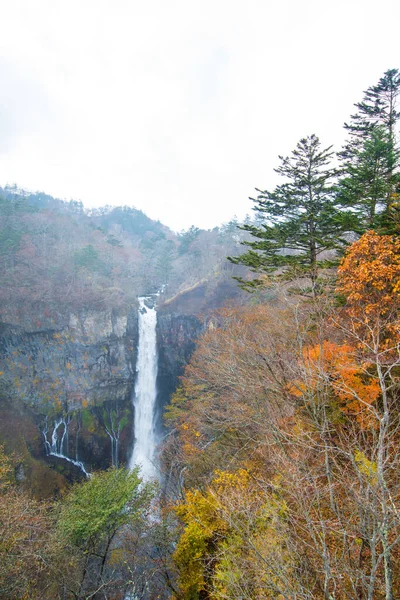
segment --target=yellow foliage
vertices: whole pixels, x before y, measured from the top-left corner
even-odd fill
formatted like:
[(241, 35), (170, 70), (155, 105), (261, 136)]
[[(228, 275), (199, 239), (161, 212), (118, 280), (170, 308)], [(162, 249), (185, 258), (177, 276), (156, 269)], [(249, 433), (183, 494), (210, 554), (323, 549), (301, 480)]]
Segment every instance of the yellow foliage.
[[(268, 555), (275, 552), (282, 541), (278, 532), (279, 524), (284, 523), (287, 513), (287, 505), (275, 494), (264, 495), (247, 469), (240, 469), (235, 472), (217, 471), (213, 480), (204, 492), (196, 490), (186, 492), (184, 501), (176, 505), (175, 510), (184, 527), (174, 554), (174, 559), (179, 571), (179, 585), (184, 598), (197, 598), (201, 591), (206, 590), (210, 598), (217, 600), (229, 597), (232, 589), (249, 575), (243, 571), (243, 565), (253, 561), (255, 566), (259, 557), (263, 557), (260, 566), (265, 577), (265, 560)], [(256, 598), (276, 598), (275, 594), (261, 593)], [(272, 571), (266, 577), (273, 578)], [(210, 562), (213, 566), (210, 571)]]
[(9, 457), (4, 454), (4, 450), (3, 446), (0, 446), (0, 491), (9, 485), (10, 481), (10, 477), (13, 469), (10, 461)]
[(368, 480), (372, 486), (377, 486), (377, 464), (371, 461), (366, 457), (364, 453), (357, 449), (354, 453), (355, 462), (356, 462), (359, 472), (366, 476)]
[(184, 530), (178, 542), (174, 555), (174, 560), (179, 569), (180, 577), (180, 586), (186, 597), (190, 597), (204, 589), (205, 585), (205, 566), (203, 562), (206, 556), (208, 544), (221, 525), (217, 518), (217, 501), (209, 494), (202, 494), (199, 490), (186, 492), (185, 501), (175, 506), (175, 512), (185, 525)]

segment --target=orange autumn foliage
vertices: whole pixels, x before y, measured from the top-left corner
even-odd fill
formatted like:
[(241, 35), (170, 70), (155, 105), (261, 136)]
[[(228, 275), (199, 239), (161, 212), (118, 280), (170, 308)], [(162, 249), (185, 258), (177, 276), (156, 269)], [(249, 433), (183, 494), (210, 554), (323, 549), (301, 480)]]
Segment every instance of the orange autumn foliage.
[(384, 341), (388, 345), (388, 336), (396, 344), (400, 339), (399, 331), (400, 287), (400, 239), (396, 236), (381, 236), (373, 231), (367, 231), (358, 241), (354, 242), (338, 268), (338, 282), (337, 291), (345, 296), (346, 300), (345, 314), (352, 320), (353, 326), (356, 330), (362, 330), (367, 333), (367, 337), (382, 345)]
[(355, 415), (360, 424), (364, 426), (371, 424), (371, 416), (370, 407), (374, 405), (381, 392), (378, 380), (370, 372), (371, 365), (360, 363), (354, 348), (348, 344), (338, 344), (325, 340), (320, 344), (307, 347), (303, 350), (303, 378), (290, 387), (290, 392), (299, 397), (309, 393), (315, 394), (322, 390), (326, 393), (327, 385), (331, 390), (331, 392), (338, 401), (340, 410), (345, 413)]

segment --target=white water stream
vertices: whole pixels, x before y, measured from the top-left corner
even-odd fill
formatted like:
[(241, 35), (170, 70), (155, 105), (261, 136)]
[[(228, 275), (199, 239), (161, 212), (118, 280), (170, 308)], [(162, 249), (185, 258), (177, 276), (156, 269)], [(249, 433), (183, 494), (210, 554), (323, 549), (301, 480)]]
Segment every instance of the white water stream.
[[(84, 465), (81, 461), (70, 458), (64, 452), (64, 445), (68, 437), (68, 429), (69, 421), (61, 418), (54, 422), (54, 426), (50, 443), (47, 438), (48, 433), (47, 420), (46, 421), (44, 430), (42, 432), (44, 439), (47, 454), (63, 459), (75, 465), (83, 472), (86, 477), (90, 477), (90, 473), (87, 472)], [(62, 427), (61, 437), (59, 437), (59, 428)], [(67, 442), (65, 446), (69, 446)]]
[(134, 418), (134, 447), (128, 468), (133, 469), (136, 465), (141, 467), (140, 473), (144, 481), (157, 478), (157, 468), (155, 452), (157, 444), (157, 437), (154, 420), (157, 391), (156, 387), (157, 369), (157, 356), (156, 333), (157, 314), (151, 298), (139, 297), (139, 335), (137, 365), (136, 367), (137, 377), (133, 396)]

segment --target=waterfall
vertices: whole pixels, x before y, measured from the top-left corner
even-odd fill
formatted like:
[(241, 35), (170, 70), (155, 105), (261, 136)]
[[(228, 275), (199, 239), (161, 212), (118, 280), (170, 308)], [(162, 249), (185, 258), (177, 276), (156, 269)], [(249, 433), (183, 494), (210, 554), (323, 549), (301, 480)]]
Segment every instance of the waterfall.
[(157, 437), (155, 429), (154, 418), (157, 392), (156, 388), (157, 366), (156, 326), (157, 318), (156, 310), (150, 298), (139, 297), (139, 335), (137, 365), (136, 367), (137, 377), (133, 396), (134, 418), (134, 447), (128, 468), (132, 469), (136, 466), (140, 466), (142, 479), (149, 480), (157, 477), (157, 470), (155, 460), (155, 451), (157, 443)]
[[(68, 427), (70, 419), (61, 418), (55, 421), (53, 430), (50, 443), (47, 438), (48, 430), (47, 418), (46, 417), (45, 425), (42, 434), (44, 438), (44, 441), (47, 454), (53, 456), (63, 459), (77, 466), (83, 472), (86, 477), (90, 477), (90, 473), (87, 472), (84, 465), (81, 461), (69, 458), (64, 452), (64, 448), (65, 440), (68, 440)], [(62, 425), (62, 431), (60, 437), (59, 430)], [(68, 451), (68, 443), (67, 445), (67, 453)]]

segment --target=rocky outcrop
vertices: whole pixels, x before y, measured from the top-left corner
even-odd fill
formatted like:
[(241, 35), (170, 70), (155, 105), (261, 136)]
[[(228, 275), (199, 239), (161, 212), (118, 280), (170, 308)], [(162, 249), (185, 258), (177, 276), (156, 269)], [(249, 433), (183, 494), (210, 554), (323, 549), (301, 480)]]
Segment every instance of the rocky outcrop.
[(239, 287), (232, 277), (232, 272), (222, 274), (217, 272), (213, 276), (206, 279), (202, 279), (191, 285), (182, 289), (178, 292), (170, 297), (164, 299), (160, 307), (160, 313), (166, 313), (180, 315), (204, 315), (208, 314), (212, 311), (221, 308), (228, 301), (241, 302), (245, 293)]
[(157, 329), (158, 363), (158, 370), (157, 387), (159, 396), (158, 403), (158, 413), (157, 417), (158, 427), (162, 430), (162, 414), (165, 406), (169, 401), (179, 382), (179, 378), (183, 373), (185, 367), (188, 362), (195, 347), (195, 342), (198, 337), (204, 330), (204, 323), (200, 318), (193, 315), (183, 314), (170, 314), (163, 310), (158, 316)]
[(135, 340), (127, 333), (127, 316), (119, 316), (107, 313), (91, 313), (84, 315), (71, 315), (69, 325), (61, 329), (51, 329), (32, 332), (26, 332), (22, 328), (2, 324), (0, 331), (0, 367), (4, 376), (17, 390), (27, 403), (38, 408), (45, 407), (48, 402), (68, 412), (79, 409), (88, 404), (96, 404), (112, 398), (120, 400), (125, 397), (132, 384), (132, 356)]

